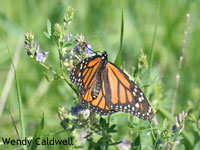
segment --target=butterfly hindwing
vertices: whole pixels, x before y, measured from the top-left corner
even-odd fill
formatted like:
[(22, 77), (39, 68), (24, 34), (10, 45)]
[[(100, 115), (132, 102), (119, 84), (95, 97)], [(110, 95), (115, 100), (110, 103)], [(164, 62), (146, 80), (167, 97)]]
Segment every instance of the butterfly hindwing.
[(105, 79), (107, 76), (108, 78), (107, 86), (109, 86), (110, 92), (110, 100), (109, 98), (107, 99), (108, 103), (107, 103), (110, 108), (116, 111), (120, 111), (130, 113), (142, 119), (147, 120), (152, 119), (153, 115), (151, 107), (143, 93), (134, 82), (130, 80), (126, 74), (123, 71), (113, 64), (109, 62), (106, 66), (107, 71), (107, 75), (105, 75)]

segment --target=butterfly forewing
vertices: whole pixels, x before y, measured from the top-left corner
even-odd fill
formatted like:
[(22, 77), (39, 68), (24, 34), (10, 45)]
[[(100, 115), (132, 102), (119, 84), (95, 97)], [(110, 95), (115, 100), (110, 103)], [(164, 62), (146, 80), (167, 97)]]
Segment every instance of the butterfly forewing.
[(86, 59), (85, 59), (77, 64), (72, 70), (70, 76), (70, 80), (78, 86), (81, 92), (81, 93), (85, 93), (84, 92), (87, 88), (91, 87), (91, 82), (93, 81), (96, 74), (96, 71), (100, 62), (101, 58), (100, 56), (92, 56), (94, 57), (90, 57)]

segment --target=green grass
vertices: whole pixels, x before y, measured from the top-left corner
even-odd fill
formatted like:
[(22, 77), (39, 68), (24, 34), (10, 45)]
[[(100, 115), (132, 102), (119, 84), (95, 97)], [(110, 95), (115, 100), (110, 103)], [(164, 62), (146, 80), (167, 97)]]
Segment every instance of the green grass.
[[(13, 66), (15, 78), (16, 85), (17, 91), (18, 106), (19, 110), (20, 124), (21, 129), (19, 130), (21, 130), (21, 134), (20, 139), (25, 139), (26, 135), (25, 132), (24, 117), (22, 105), (22, 100), (20, 87), (19, 83), (18, 76), (15, 65), (13, 61), (12, 54), (11, 56), (10, 50), (8, 46), (7, 41), (5, 39), (5, 34), (4, 36), (4, 41), (6, 44), (6, 48), (7, 46), (8, 53), (10, 57), (11, 62)], [(24, 150), (27, 150), (27, 146), (25, 144), (24, 146)]]
[(124, 20), (123, 15), (123, 11), (122, 9), (121, 22), (121, 26), (120, 41), (120, 47), (116, 58), (115, 63), (118, 67), (121, 67), (122, 63), (122, 49), (123, 41), (124, 27)]
[[(63, 14), (67, 6), (72, 5), (75, 10), (75, 15), (74, 20), (69, 28), (68, 32), (83, 34), (94, 50), (102, 51), (106, 50), (110, 61), (114, 62), (119, 50), (124, 51), (121, 55), (121, 64), (125, 64), (125, 69), (131, 74), (133, 68), (137, 66), (138, 59), (140, 55), (140, 49), (142, 49), (150, 61), (151, 72), (152, 78), (159, 76), (160, 80), (148, 88), (147, 95), (152, 105), (158, 107), (156, 114), (157, 119), (161, 127), (164, 117), (173, 120), (173, 116), (168, 116), (165, 112), (170, 113), (176, 84), (176, 76), (180, 56), (186, 21), (186, 14), (190, 12), (191, 18), (188, 30), (189, 33), (183, 61), (183, 65), (180, 74), (180, 81), (177, 96), (175, 115), (183, 110), (189, 113), (189, 120), (186, 121), (184, 133), (185, 138), (180, 142), (185, 145), (186, 149), (191, 149), (191, 145), (199, 142), (199, 135), (194, 130), (192, 121), (199, 118), (200, 106), (199, 108), (200, 92), (200, 71), (199, 67), (200, 61), (200, 47), (199, 40), (200, 30), (199, 26), (200, 22), (200, 14), (198, 8), (199, 0), (170, 0), (166, 1), (160, 0), (160, 10), (158, 11), (158, 0), (150, 1), (146, 0), (142, 1), (129, 0), (123, 1), (118, 0), (109, 2), (105, 0), (97, 1), (88, 0), (80, 1), (61, 1), (57, 2), (53, 1), (29, 1), (25, 0), (17, 1), (8, 0), (6, 1), (0, 1), (0, 31), (1, 35), (0, 40), (0, 96), (2, 93), (11, 62), (5, 43), (2, 36), (4, 33), (12, 56), (15, 52), (19, 38), (26, 32), (31, 31), (35, 34), (36, 42), (41, 44), (41, 49), (49, 52), (48, 64), (55, 69), (59, 70), (59, 62), (54, 41), (45, 38), (42, 31), (47, 31), (46, 26), (47, 19), (51, 20), (52, 24), (63, 21)], [(34, 133), (41, 118), (41, 115), (44, 111), (45, 121), (45, 125), (42, 134), (47, 135), (62, 130), (57, 113), (58, 106), (63, 106), (70, 108), (73, 104), (74, 96), (73, 91), (64, 81), (58, 80), (51, 82), (47, 82), (44, 78), (44, 73), (46, 70), (27, 57), (25, 50), (22, 48), (20, 62), (16, 68), (19, 77), (17, 81), (21, 92), (18, 92), (18, 88), (14, 81), (9, 91), (9, 93), (3, 113), (0, 119), (0, 136), (18, 138), (9, 111), (9, 107), (17, 127), (18, 131), (25, 131), (19, 135), (30, 137), (33, 137)], [(120, 131), (114, 135), (114, 140), (128, 139), (128, 122), (127, 115), (120, 114), (115, 116), (111, 117), (111, 121), (117, 123), (117, 129)], [(41, 147), (44, 149), (63, 149), (63, 146)], [(63, 138), (67, 136), (64, 132), (54, 135), (56, 138)], [(22, 101), (20, 108), (17, 100), (20, 93)], [(13, 146), (4, 147), (0, 145), (0, 149), (8, 148), (12, 150)], [(19, 115), (19, 109), (23, 108), (23, 114)], [(124, 29), (122, 33), (122, 20), (124, 19)], [(122, 18), (122, 8), (123, 10), (123, 19)], [(22, 115), (24, 119), (23, 123)]]

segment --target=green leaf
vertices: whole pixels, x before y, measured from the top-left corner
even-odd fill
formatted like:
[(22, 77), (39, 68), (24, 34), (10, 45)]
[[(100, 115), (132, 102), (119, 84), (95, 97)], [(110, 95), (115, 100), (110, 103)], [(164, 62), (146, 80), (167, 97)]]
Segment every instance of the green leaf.
[(163, 129), (164, 131), (167, 127), (168, 123), (166, 117), (163, 122)]
[(124, 27), (124, 20), (123, 15), (123, 11), (122, 9), (121, 23), (121, 29), (120, 44), (120, 48), (117, 55), (116, 59), (114, 63), (116, 66), (120, 67), (122, 63), (121, 57), (122, 55), (122, 47), (123, 41)]
[(47, 81), (50, 82), (50, 78), (49, 77), (45, 72), (44, 75)]
[(117, 145), (121, 143), (123, 141), (117, 141), (119, 142), (115, 142), (108, 145)]
[(36, 139), (41, 137), (43, 128), (44, 128), (44, 114), (43, 112), (42, 118), (39, 125), (37, 127), (36, 131), (35, 131), (31, 146), (30, 150), (36, 150), (38, 145), (37, 146)]
[(47, 30), (50, 37), (51, 35), (51, 23), (49, 19), (47, 21)]
[(74, 44), (71, 42), (64, 42), (63, 47), (68, 47)]
[(145, 69), (142, 71), (141, 78), (141, 84), (140, 82), (141, 87), (145, 87), (143, 86), (145, 85), (149, 86), (148, 80), (150, 75), (150, 70), (149, 69)]
[(159, 77), (155, 77), (154, 79), (150, 81), (149, 85), (152, 85), (161, 79)]
[(117, 130), (113, 129), (117, 126), (115, 124), (111, 126), (108, 130), (109, 133), (113, 133), (117, 132)]
[(51, 66), (49, 69), (49, 74), (50, 80), (51, 82), (54, 78), (53, 70)]
[(49, 72), (48, 73), (44, 73), (44, 75), (47, 81), (49, 82), (54, 80), (54, 76), (52, 67), (49, 67)]
[(45, 36), (46, 37), (49, 39), (50, 39), (50, 37), (48, 33), (47, 32), (43, 32), (43, 33)]
[(199, 150), (200, 145), (200, 141), (196, 143), (194, 147), (194, 150)]

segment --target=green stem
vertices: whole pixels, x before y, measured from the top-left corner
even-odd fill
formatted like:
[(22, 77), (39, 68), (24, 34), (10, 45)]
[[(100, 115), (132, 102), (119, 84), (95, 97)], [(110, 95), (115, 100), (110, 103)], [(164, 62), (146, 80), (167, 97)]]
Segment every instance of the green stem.
[(59, 61), (60, 65), (60, 69), (63, 73), (63, 66), (62, 57), (62, 53), (61, 52), (62, 48), (58, 48), (59, 54)]
[(79, 93), (77, 89), (69, 80), (70, 79), (67, 79), (65, 74), (64, 73), (63, 71), (63, 76), (62, 76), (65, 81), (72, 89), (76, 94), (77, 98), (79, 97)]
[[(54, 75), (63, 80), (67, 83), (76, 94), (76, 97), (79, 97), (79, 92), (78, 92), (76, 87), (69, 81), (69, 78), (68, 80), (64, 72), (62, 74), (62, 76), (61, 76), (56, 72), (54, 70), (52, 71)], [(45, 68), (45, 69), (49, 70), (50, 68), (44, 64), (42, 63), (39, 64)]]
[(63, 68), (62, 55), (62, 49), (63, 47), (61, 45), (61, 41), (62, 43), (61, 38), (57, 40), (57, 45), (59, 57), (60, 70), (63, 72)]

